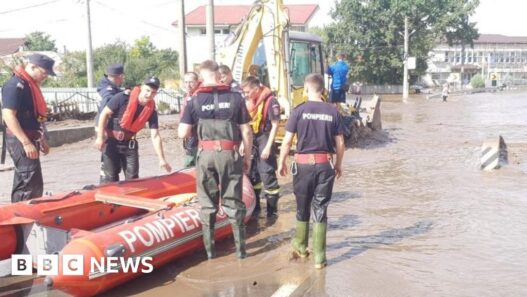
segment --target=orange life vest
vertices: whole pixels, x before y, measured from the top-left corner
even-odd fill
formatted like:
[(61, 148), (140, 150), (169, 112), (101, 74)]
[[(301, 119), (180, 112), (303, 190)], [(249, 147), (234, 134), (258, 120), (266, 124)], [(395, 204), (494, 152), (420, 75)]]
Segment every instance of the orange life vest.
[(120, 121), (120, 126), (124, 129), (136, 133), (143, 128), (155, 109), (155, 104), (154, 100), (149, 101), (145, 106), (135, 121), (133, 119), (139, 104), (139, 94), (141, 90), (140, 87), (136, 86), (132, 90), (129, 96), (129, 101), (127, 105), (126, 109)]
[(252, 120), (250, 124), (252, 128), (254, 134), (258, 134), (263, 129), (263, 124), (267, 118), (267, 113), (269, 105), (273, 96), (272, 92), (267, 86), (262, 86), (260, 92), (256, 101), (249, 99), (246, 104), (248, 110)]

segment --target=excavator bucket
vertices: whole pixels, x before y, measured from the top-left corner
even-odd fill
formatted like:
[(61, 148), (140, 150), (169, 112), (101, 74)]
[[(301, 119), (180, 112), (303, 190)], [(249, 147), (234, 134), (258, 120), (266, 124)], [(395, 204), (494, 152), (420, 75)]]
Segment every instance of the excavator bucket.
[(382, 130), (381, 114), (380, 105), (381, 101), (379, 95), (374, 95), (372, 99), (367, 102), (363, 102), (364, 114), (361, 113), (361, 117), (365, 120), (366, 127), (367, 126), (373, 130)]

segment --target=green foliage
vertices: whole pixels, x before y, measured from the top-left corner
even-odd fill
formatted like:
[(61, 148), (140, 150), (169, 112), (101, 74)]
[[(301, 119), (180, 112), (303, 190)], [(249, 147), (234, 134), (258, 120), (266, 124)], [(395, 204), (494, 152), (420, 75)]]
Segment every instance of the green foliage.
[[(142, 37), (136, 41), (132, 47), (125, 42), (118, 40), (111, 44), (107, 44), (94, 50), (93, 54), (94, 64), (94, 73), (97, 80), (103, 77), (109, 64), (119, 63), (124, 64), (125, 70), (125, 86), (129, 87), (140, 84), (147, 75), (155, 75), (159, 77), (162, 82), (166, 79), (173, 79), (178, 77), (178, 57), (177, 52), (170, 49), (157, 50), (147, 37)], [(83, 51), (67, 52), (63, 58), (63, 62), (61, 71), (63, 75), (58, 80), (47, 79), (44, 86), (65, 87), (84, 87), (87, 85), (86, 68), (86, 53)]]
[(347, 53), (350, 64), (350, 75), (353, 80), (360, 80), (376, 84), (400, 84), (403, 76), (404, 44), (404, 20), (406, 16), (409, 21), (409, 31), (413, 32), (410, 37), (409, 48), (409, 56), (415, 56), (417, 60), (416, 69), (411, 74), (415, 77), (422, 75), (426, 71), (428, 54), (433, 47), (436, 41), (446, 37), (446, 33), (457, 30), (463, 33), (465, 42), (478, 36), (472, 31), (467, 33), (468, 27), (462, 25), (474, 11), (475, 7), (479, 4), (479, 0), (342, 0), (335, 3), (335, 8), (330, 14), (336, 22), (324, 28), (328, 40), (329, 50), (332, 56), (339, 50)]
[(473, 88), (481, 88), (485, 87), (485, 81), (482, 75), (478, 74), (473, 76), (470, 83)]
[(50, 35), (46, 33), (39, 31), (34, 32), (30, 33), (25, 36), (25, 41), (24, 46), (30, 51), (58, 51), (55, 44), (55, 40), (52, 40)]

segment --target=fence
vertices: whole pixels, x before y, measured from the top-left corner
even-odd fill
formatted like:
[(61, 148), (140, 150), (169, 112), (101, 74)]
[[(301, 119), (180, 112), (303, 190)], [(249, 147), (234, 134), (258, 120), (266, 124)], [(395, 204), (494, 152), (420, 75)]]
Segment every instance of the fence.
[(361, 93), (364, 94), (402, 94), (403, 90), (403, 89), (402, 85), (363, 85), (361, 88)]
[[(92, 113), (97, 111), (101, 99), (95, 88), (43, 88), (42, 91), (44, 97), (52, 113), (76, 112), (81, 113)], [(179, 113), (181, 109), (181, 102), (182, 98), (181, 94), (174, 90), (168, 89), (160, 89), (155, 99), (158, 110), (162, 113)]]

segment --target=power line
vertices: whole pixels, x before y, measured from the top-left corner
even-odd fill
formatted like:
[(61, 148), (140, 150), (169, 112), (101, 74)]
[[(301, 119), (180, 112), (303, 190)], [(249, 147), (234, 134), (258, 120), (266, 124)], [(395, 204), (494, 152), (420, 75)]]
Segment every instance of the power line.
[[(144, 20), (140, 19), (138, 19), (138, 21), (149, 26), (166, 31), (171, 32), (173, 32), (173, 30), (168, 29), (164, 27), (158, 26), (160, 25), (153, 24)], [(122, 10), (117, 9), (113, 7), (107, 5), (95, 0), (94, 2), (100, 6), (105, 7), (103, 8), (109, 9), (118, 13), (122, 15), (125, 15)], [(135, 18), (136, 16), (131, 15), (127, 13), (129, 17), (130, 16), (131, 16)]]
[(6, 14), (8, 13), (20, 11), (30, 9), (37, 7), (43, 6), (60, 1), (61, 0), (54, 0), (50, 1), (42, 3), (29, 6), (13, 9), (5, 11), (1, 11), (0, 14)]
[[(47, 25), (52, 24), (59, 23), (72, 20), (69, 18), (62, 18), (64, 19), (59, 19), (46, 22), (39, 22), (39, 25)], [(0, 29), (0, 33), (5, 32), (13, 31), (18, 30), (19, 30), (23, 27), (14, 27), (10, 28), (5, 28), (1, 30)], [(33, 28), (35, 27), (30, 27)]]

